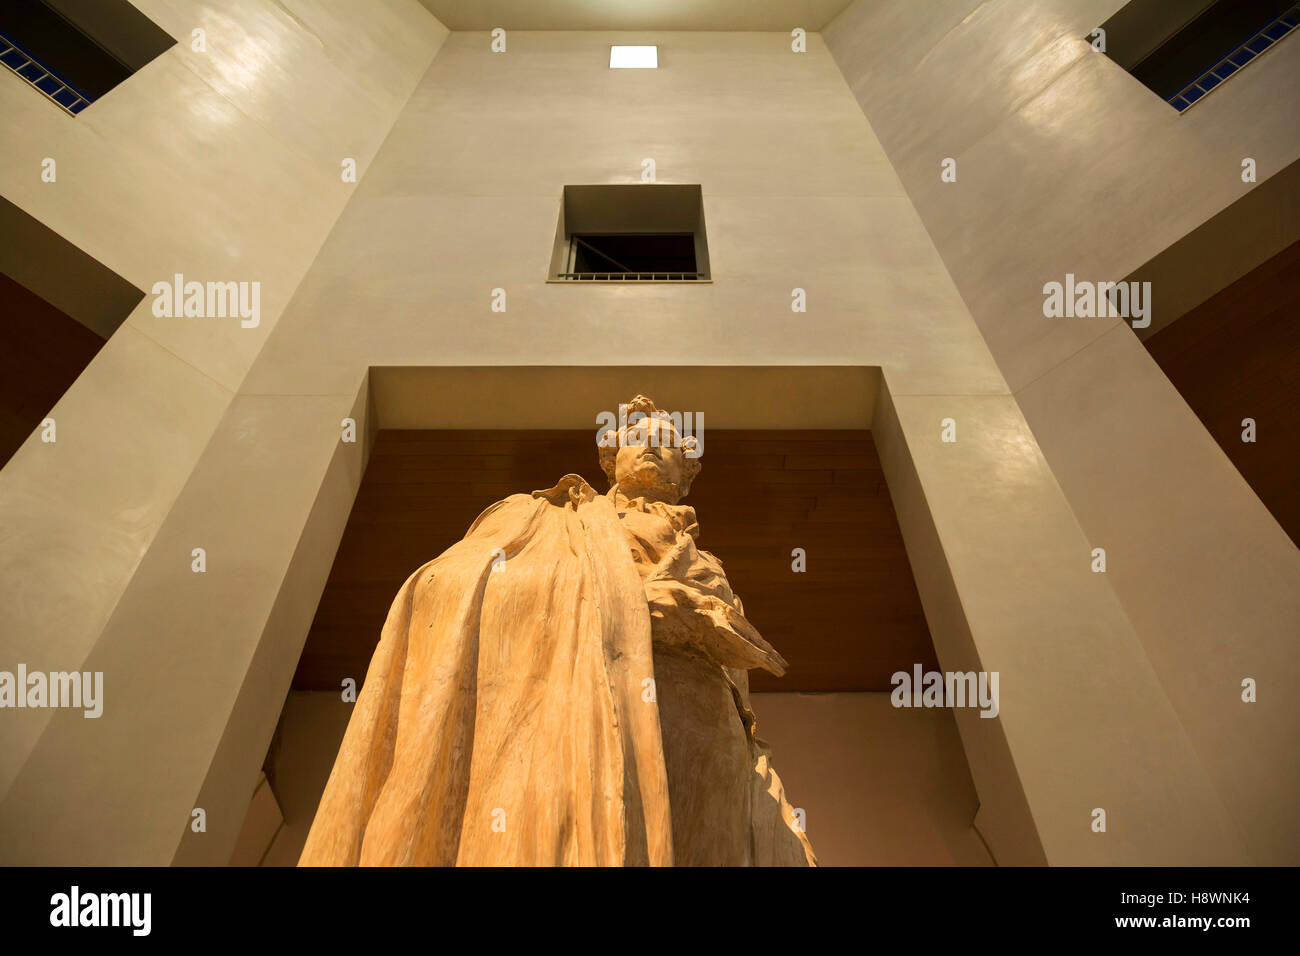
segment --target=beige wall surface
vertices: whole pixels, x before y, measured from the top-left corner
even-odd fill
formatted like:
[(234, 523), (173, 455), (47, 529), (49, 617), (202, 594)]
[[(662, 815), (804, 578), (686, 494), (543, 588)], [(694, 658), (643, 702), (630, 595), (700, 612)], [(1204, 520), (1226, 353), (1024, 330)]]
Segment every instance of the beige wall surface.
[[(1011, 386), (1017, 391), (1067, 361), (1122, 321), (1118, 319), (1044, 319), (1042, 285), (1073, 272), (1079, 279), (1120, 280), (1254, 187), (1241, 179), (1243, 157), (1255, 158), (1261, 183), (1300, 157), (1300, 119), (1292, 95), (1300, 83), (1300, 44), (1292, 35), (1181, 115), (1106, 56), (1092, 51), (1086, 35), (1122, 6), (1125, 0), (994, 0), (976, 5), (963, 0), (857, 0), (826, 27), (825, 40), (895, 168)], [(941, 161), (956, 159), (957, 181), (941, 182)], [(1155, 288), (1155, 311), (1161, 311), (1162, 290)]]
[(773, 762), (792, 805), (805, 811), (807, 832), (820, 865), (901, 866), (990, 865), (994, 862), (973, 824), (978, 803), (951, 710), (894, 708), (885, 693), (807, 694), (764, 693), (751, 696), (760, 735), (772, 748)]
[[(1104, 55), (1093, 52), (1084, 37), (1123, 4), (1118, 0), (995, 0), (977, 5), (960, 0), (858, 0), (826, 28), (826, 42), (896, 168), (1091, 544), (1106, 548), (1110, 581), (1179, 717), (1258, 862), (1300, 862), (1300, 766), (1295, 759), (1300, 707), (1290, 689), (1300, 682), (1300, 554), (1227, 460), (1122, 319), (1044, 318), (1043, 285), (1071, 274), (1090, 281), (1119, 281), (1254, 188), (1241, 180), (1242, 159), (1255, 158), (1261, 183), (1300, 158), (1300, 117), (1293, 94), (1300, 86), (1300, 40), (1290, 36), (1181, 116)], [(1167, 301), (1186, 309), (1181, 290), (1158, 284), (1152, 290), (1156, 316)], [(1265, 216), (1257, 227), (1284, 243), (1298, 226)], [(1241, 702), (1241, 681), (1249, 676), (1260, 683), (1258, 704)], [(956, 159), (957, 181), (940, 181), (943, 159)]]
[[(504, 380), (487, 416), (477, 408), (475, 425), (509, 427), (547, 397), (499, 370), (513, 366), (856, 366), (883, 370), (872, 424), (941, 664), (1002, 671), (1002, 713), (994, 720), (955, 715), (980, 803), (980, 829), (998, 862), (1236, 862), (1247, 856), (1106, 577), (1089, 573), (1089, 543), (900, 181), (820, 37), (809, 36), (807, 54), (792, 54), (788, 34), (509, 33), (507, 53), (491, 53), (488, 34), (451, 34), (422, 79), (295, 293), (255, 354), (234, 398), (212, 403), (219, 421), (155, 535), (136, 542), (134, 577), (103, 622), (74, 632), (94, 639), (85, 665), (105, 672), (111, 706), (98, 722), (58, 714), (0, 804), (0, 858), (16, 862), (225, 863), (230, 857), (368, 454), (364, 436), (380, 422), (368, 368), (471, 365)], [(644, 158), (654, 158), (659, 181), (702, 184), (714, 282), (707, 285), (548, 285), (547, 268), (565, 183), (638, 183)], [(659, 71), (609, 71), (608, 45), (622, 41), (660, 44)], [(424, 398), (440, 422), (459, 400), (454, 376), (429, 376)], [(1090, 810), (1099, 805), (1117, 810), (1108, 838), (1090, 833)], [(208, 547), (209, 571), (191, 574), (190, 548)], [(343, 417), (356, 418), (361, 442), (339, 442)], [(208, 811), (205, 834), (187, 829), (193, 806)], [(808, 312), (791, 312), (791, 289), (807, 290)], [(421, 398), (406, 389), (399, 402), (409, 421)], [(149, 346), (156, 321), (127, 326)], [(957, 423), (958, 442), (940, 440), (943, 419)], [(507, 311), (492, 311), (493, 289), (506, 290)]]
[[(809, 54), (792, 54), (788, 34), (703, 34), (511, 33), (505, 54), (492, 54), (487, 33), (454, 33), (442, 48), (244, 385), (249, 392), (273, 395), (351, 392), (363, 365), (614, 364), (891, 365), (898, 390), (1002, 393), (1004, 385), (888, 162), (817, 35), (809, 38)], [(646, 157), (655, 160), (658, 182), (702, 184), (713, 284), (628, 286), (545, 283), (565, 183), (638, 183)], [(609, 70), (608, 46), (637, 39), (661, 45), (659, 70)], [(808, 313), (791, 312), (791, 291), (807, 290)], [(492, 312), (492, 291), (506, 290), (506, 312)]]
[[(188, 280), (260, 282), (261, 325), (243, 329), (238, 318), (155, 318), (147, 295), (54, 409), (58, 442), (44, 445), (35, 434), (0, 472), (0, 666), (64, 670), (80, 668), (261, 347), (354, 188), (341, 180), (341, 162), (352, 156), (363, 174), (401, 107), (447, 33), (415, 0), (323, 2), (319, 0), (136, 0), (136, 7), (180, 42), (73, 119), (7, 70), (0, 70), (0, 195), (145, 292), (179, 272)], [(4, 794), (49, 717), (49, 711), (11, 711), (0, 723), (0, 794)], [(56, 181), (42, 182), (42, 160), (55, 159)], [(206, 52), (192, 48), (195, 29), (205, 30)]]

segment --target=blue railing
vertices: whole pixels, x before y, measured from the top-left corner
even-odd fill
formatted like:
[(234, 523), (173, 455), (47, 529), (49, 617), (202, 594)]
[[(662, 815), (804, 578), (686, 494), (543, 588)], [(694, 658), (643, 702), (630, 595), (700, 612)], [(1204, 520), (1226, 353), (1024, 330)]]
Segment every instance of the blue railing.
[(1248, 39), (1212, 68), (1170, 98), (1167, 102), (1180, 112), (1184, 111), (1279, 41), (1300, 26), (1300, 3), (1297, 3)]
[(57, 75), (54, 71), (40, 63), (35, 57), (16, 42), (0, 33), (0, 62), (38, 91), (71, 115), (75, 116), (92, 102), (92, 98)]

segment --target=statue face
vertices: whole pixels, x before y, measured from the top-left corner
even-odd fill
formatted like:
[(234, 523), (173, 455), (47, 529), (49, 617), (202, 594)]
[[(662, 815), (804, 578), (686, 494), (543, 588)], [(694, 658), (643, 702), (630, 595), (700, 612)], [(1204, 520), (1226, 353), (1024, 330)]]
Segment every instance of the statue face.
[(642, 420), (627, 429), (626, 444), (618, 449), (615, 461), (615, 478), (620, 489), (627, 498), (643, 497), (675, 504), (681, 497), (680, 490), (685, 476), (686, 460), (680, 439), (670, 422), (656, 418)]

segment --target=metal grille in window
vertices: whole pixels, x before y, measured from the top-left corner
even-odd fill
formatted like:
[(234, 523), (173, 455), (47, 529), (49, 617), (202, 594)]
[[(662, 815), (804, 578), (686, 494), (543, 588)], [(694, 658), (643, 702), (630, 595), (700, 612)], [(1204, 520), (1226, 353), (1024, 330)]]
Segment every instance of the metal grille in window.
[(0, 33), (0, 62), (68, 113), (74, 116), (90, 104), (91, 98), (62, 78), (15, 42)]
[(1300, 26), (1300, 4), (1296, 4), (1275, 19), (1248, 39), (1212, 68), (1194, 80), (1167, 101), (1180, 112), (1184, 111), (1208, 93)]

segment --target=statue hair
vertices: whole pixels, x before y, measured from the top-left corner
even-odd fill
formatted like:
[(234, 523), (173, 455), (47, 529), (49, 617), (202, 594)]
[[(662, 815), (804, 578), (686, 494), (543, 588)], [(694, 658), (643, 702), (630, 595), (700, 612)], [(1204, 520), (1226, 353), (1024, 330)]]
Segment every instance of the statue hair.
[[(642, 420), (616, 430), (610, 429), (603, 433), (602, 438), (615, 433), (616, 439), (612, 444), (605, 442), (598, 447), (600, 465), (608, 480), (611, 490), (617, 487), (616, 470), (616, 460), (619, 449), (625, 446), (628, 427), (636, 428)], [(636, 412), (640, 412), (651, 418), (657, 418), (669, 424), (679, 440), (679, 447), (684, 451), (698, 448), (698, 441), (695, 436), (682, 437), (666, 412), (657, 408), (651, 400), (642, 395), (638, 395), (626, 404), (629, 419)], [(695, 477), (700, 473), (702, 467), (698, 458), (685, 457), (683, 477), (679, 487), (679, 498), (685, 498)]]

